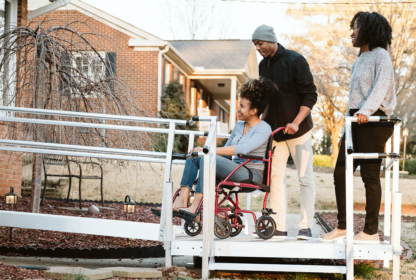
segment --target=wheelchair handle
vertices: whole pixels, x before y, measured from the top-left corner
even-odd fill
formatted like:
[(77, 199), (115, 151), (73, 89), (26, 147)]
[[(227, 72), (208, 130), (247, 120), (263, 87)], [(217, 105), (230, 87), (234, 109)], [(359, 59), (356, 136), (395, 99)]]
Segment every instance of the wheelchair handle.
[(285, 129), (285, 127), (280, 127), (278, 128), (272, 132), (272, 135), (274, 135), (278, 132)]
[(195, 116), (191, 118), (192, 119), (186, 122), (187, 126), (192, 126), (195, 122), (199, 121), (199, 117), (197, 116)]

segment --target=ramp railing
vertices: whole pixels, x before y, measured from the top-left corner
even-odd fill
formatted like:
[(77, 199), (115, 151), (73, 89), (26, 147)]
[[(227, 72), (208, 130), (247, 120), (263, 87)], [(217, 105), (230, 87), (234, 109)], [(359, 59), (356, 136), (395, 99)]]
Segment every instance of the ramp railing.
[[(12, 113), (10, 117), (0, 116), (0, 121), (9, 122), (92, 128), (119, 130), (140, 132), (163, 133), (168, 134), (167, 152), (159, 152), (75, 145), (16, 140), (0, 139), (0, 150), (4, 151), (47, 154), (131, 161), (165, 163), (164, 184), (160, 225), (148, 223), (134, 223), (130, 222), (40, 214), (4, 211), (0, 211), (0, 226), (68, 232), (150, 240), (163, 241), (166, 252), (166, 267), (172, 266), (171, 243), (173, 226), (172, 221), (172, 211), (166, 209), (172, 209), (173, 184), (170, 178), (172, 164), (184, 164), (185, 160), (172, 159), (174, 140), (174, 135), (189, 135), (189, 150), (193, 147), (195, 136), (207, 136), (203, 151), (198, 155), (204, 157), (206, 174), (204, 182), (204, 192), (213, 194), (214, 188), (208, 186), (215, 183), (215, 158), (217, 117), (195, 117), (191, 120), (182, 120), (154, 118), (76, 112), (0, 106), (0, 111), (16, 113), (44, 115), (63, 117), (98, 119), (105, 121), (119, 121), (152, 123), (169, 125), (169, 129), (147, 127), (92, 123), (39, 119), (17, 117)], [(176, 129), (175, 125), (191, 125), (197, 121), (205, 121), (210, 122), (210, 129), (208, 133), (199, 131), (181, 130)], [(204, 244), (213, 243), (213, 221), (211, 227), (209, 223), (204, 223), (204, 232), (211, 232), (210, 239), (204, 238)], [(205, 209), (214, 211), (213, 204), (214, 200), (205, 199), (204, 204)], [(209, 245), (204, 247), (204, 257), (208, 259)], [(221, 137), (228, 138), (229, 134), (220, 134)]]
[[(385, 159), (386, 163), (382, 168), (385, 172), (385, 195), (384, 218), (384, 237), (391, 237), (391, 245), (393, 249), (393, 279), (399, 279), (400, 269), (400, 262), (401, 250), (400, 241), (401, 219), (401, 193), (399, 190), (399, 176), (400, 136), (401, 120), (395, 117), (370, 116), (368, 122), (389, 122), (394, 123), (393, 141), (393, 153), (391, 153), (391, 137), (386, 144), (386, 153), (376, 153), (354, 152), (353, 137), (351, 127), (353, 122), (357, 122), (357, 118), (349, 117), (345, 117), (345, 125), (346, 167), (346, 209), (347, 231), (346, 253), (347, 273), (347, 279), (354, 279), (354, 259), (353, 238), (354, 234), (353, 205), (353, 176), (354, 170), (353, 163), (354, 159)], [(391, 167), (393, 167), (393, 187), (390, 191), (390, 185)], [(387, 258), (384, 262), (384, 267), (389, 267), (389, 261)], [(392, 215), (392, 223), (390, 228), (390, 219)], [(390, 211), (392, 208), (392, 214)]]
[[(0, 226), (102, 235), (118, 237), (163, 241), (166, 254), (165, 263), (167, 267), (172, 265), (172, 208), (173, 184), (170, 177), (172, 163), (184, 164), (185, 160), (173, 159), (174, 134), (189, 135), (188, 149), (192, 149), (195, 136), (207, 136), (202, 152), (197, 154), (204, 159), (204, 200), (203, 205), (204, 215), (202, 243), (197, 244), (201, 247), (202, 263), (202, 278), (207, 279), (209, 275), (210, 267), (215, 267), (214, 216), (216, 156), (217, 137), (228, 138), (229, 134), (217, 134), (217, 117), (195, 117), (188, 121), (165, 119), (62, 111), (9, 107), (0, 106), (0, 111), (18, 113), (87, 118), (105, 120), (152, 123), (169, 125), (169, 129), (136, 126), (88, 123), (14, 117), (0, 117), (0, 121), (20, 123), (27, 123), (79, 127), (158, 133), (164, 133), (168, 134), (167, 152), (159, 152), (50, 143), (4, 139), (0, 139), (0, 150), (19, 152), (61, 155), (132, 161), (165, 163), (165, 167), (161, 217), (160, 224), (143, 223), (39, 214), (4, 211), (0, 211)], [(345, 254), (347, 279), (353, 279), (354, 273), (353, 261), (355, 257), (353, 242), (353, 160), (358, 159), (385, 158), (386, 183), (385, 198), (385, 218), (384, 229), (386, 238), (391, 236), (391, 242), (388, 246), (393, 249), (393, 279), (399, 279), (400, 257), (401, 253), (400, 240), (401, 208), (401, 194), (398, 189), (399, 179), (399, 171), (400, 119), (392, 117), (370, 117), (369, 122), (394, 122), (394, 145), (392, 154), (390, 147), (390, 139), (387, 145), (386, 153), (354, 153), (351, 125), (357, 118), (345, 117), (346, 165), (347, 238)], [(176, 129), (175, 125), (191, 125), (197, 121), (210, 122), (210, 128), (208, 133), (198, 131), (180, 130)], [(389, 266), (391, 255), (384, 253), (384, 266)], [(390, 191), (390, 171), (393, 167), (393, 183)], [(312, 271), (317, 272), (321, 267), (317, 266)], [(376, 258), (383, 253), (376, 251)], [(276, 267), (275, 271), (280, 271), (283, 267)], [(189, 252), (196, 252), (193, 247)], [(298, 269), (306, 269), (303, 265)], [(263, 268), (256, 266), (251, 269)]]

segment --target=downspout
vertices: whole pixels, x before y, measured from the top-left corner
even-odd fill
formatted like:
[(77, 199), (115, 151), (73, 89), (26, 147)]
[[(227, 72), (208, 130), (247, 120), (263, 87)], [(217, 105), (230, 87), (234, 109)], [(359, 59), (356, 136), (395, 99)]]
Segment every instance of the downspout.
[(158, 88), (157, 99), (158, 97), (157, 104), (157, 113), (158, 115), (161, 109), (161, 105), (162, 87), (162, 55), (166, 53), (169, 49), (169, 45), (166, 45), (165, 49), (159, 51), (158, 64)]

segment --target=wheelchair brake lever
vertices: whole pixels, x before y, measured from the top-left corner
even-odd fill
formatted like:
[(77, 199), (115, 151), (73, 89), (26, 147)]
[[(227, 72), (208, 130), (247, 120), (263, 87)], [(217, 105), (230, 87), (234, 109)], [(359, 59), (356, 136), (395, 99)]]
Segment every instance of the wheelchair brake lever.
[(225, 232), (226, 230), (222, 224), (218, 216), (215, 216), (215, 223), (221, 230), (221, 231)]
[(186, 158), (186, 160), (190, 159), (191, 158), (195, 158), (196, 157), (197, 159), (198, 155), (198, 152), (194, 152), (187, 154), (185, 158)]

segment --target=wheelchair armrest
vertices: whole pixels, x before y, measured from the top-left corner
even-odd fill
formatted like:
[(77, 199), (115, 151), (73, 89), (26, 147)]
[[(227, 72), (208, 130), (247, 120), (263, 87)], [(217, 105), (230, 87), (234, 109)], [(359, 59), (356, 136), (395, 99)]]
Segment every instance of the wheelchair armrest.
[(172, 153), (172, 160), (186, 160), (186, 155), (184, 154)]
[(238, 154), (236, 155), (240, 158), (247, 159), (257, 159), (262, 160), (265, 158), (261, 156), (257, 156), (245, 154)]

